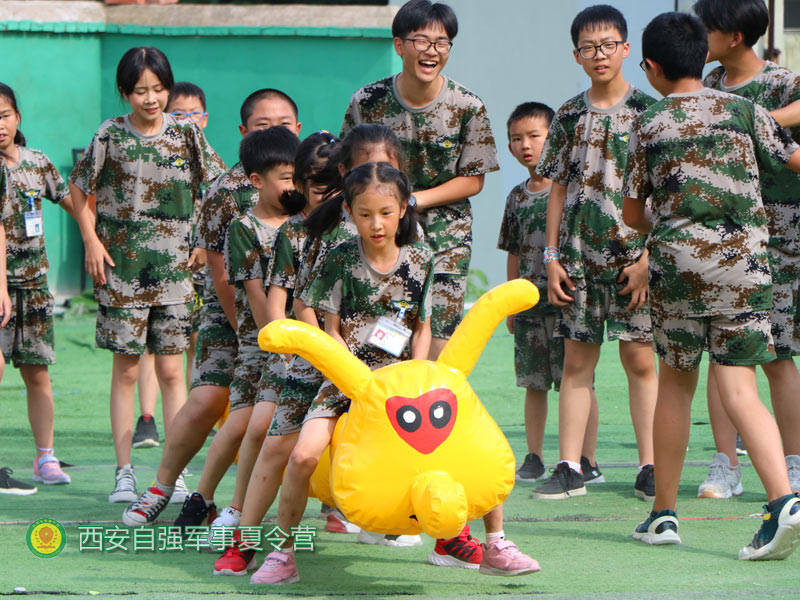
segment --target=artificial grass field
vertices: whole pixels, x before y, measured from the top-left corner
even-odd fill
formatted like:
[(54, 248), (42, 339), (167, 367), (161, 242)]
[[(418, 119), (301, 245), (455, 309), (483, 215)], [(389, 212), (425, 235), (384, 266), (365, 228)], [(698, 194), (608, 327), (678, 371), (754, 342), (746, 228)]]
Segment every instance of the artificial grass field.
[[(634, 527), (651, 508), (632, 494), (637, 456), (628, 410), (626, 381), (614, 342), (604, 344), (595, 382), (600, 404), (599, 465), (609, 483), (589, 487), (588, 496), (560, 501), (531, 500), (532, 484), (517, 484), (505, 505), (505, 534), (542, 565), (540, 573), (514, 578), (490, 577), (462, 569), (434, 567), (425, 562), (434, 542), (425, 536), (423, 547), (391, 548), (354, 544), (355, 537), (324, 532), (317, 500), (311, 498), (304, 523), (318, 529), (315, 552), (297, 553), (301, 582), (288, 586), (252, 586), (248, 577), (214, 577), (211, 572), (216, 552), (78, 552), (77, 523), (96, 522), (111, 527), (120, 521), (124, 505), (106, 502), (114, 481), (114, 457), (108, 413), (111, 353), (94, 348), (94, 314), (68, 314), (55, 320), (58, 364), (51, 368), (56, 406), (56, 453), (70, 464), (71, 486), (39, 486), (39, 493), (25, 497), (0, 495), (0, 596), (11, 595), (21, 586), (31, 595), (136, 596), (143, 598), (206, 598), (224, 594), (229, 598), (262, 594), (316, 598), (471, 598), (475, 597), (600, 598), (623, 597), (666, 598), (800, 598), (800, 551), (782, 562), (744, 563), (736, 559), (739, 548), (747, 543), (760, 524), (756, 517), (766, 497), (749, 462), (743, 469), (744, 495), (732, 500), (701, 500), (694, 497), (714, 451), (705, 405), (705, 373), (695, 399), (691, 438), (679, 499), (682, 546), (649, 547), (630, 539)], [(519, 462), (525, 455), (522, 390), (514, 386), (513, 340), (502, 325), (494, 335), (469, 380), (507, 436)], [(30, 481), (34, 445), (27, 420), (24, 387), (17, 371), (8, 365), (0, 389), (0, 466), (12, 466), (15, 478)], [(58, 556), (48, 559), (36, 558), (25, 544), (28, 524), (45, 516), (65, 524), (68, 544)], [(161, 448), (132, 451), (140, 492), (153, 479)], [(543, 460), (550, 467), (557, 458), (557, 404), (553, 394)], [(230, 501), (235, 475), (233, 466), (218, 490), (215, 498), (220, 509)], [(189, 466), (188, 486), (192, 489), (202, 469), (207, 445)], [(158, 524), (169, 525), (179, 512), (179, 506), (169, 505)], [(472, 534), (484, 540), (483, 524), (472, 522)], [(759, 371), (761, 399), (769, 398), (765, 379)], [(274, 521), (276, 503), (265, 521)], [(157, 413), (159, 432), (163, 435), (163, 421)]]

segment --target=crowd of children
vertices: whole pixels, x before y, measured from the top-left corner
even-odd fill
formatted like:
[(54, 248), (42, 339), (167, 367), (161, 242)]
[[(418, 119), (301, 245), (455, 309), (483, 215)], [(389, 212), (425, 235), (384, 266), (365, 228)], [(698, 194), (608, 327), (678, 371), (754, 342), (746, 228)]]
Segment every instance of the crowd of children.
[[(131, 48), (118, 63), (117, 89), (132, 111), (102, 123), (66, 183), (43, 153), (26, 148), (15, 92), (0, 83), (0, 312), (0, 350), (22, 372), (36, 451), (33, 480), (46, 484), (70, 483), (54, 453), (53, 398), (47, 366), (54, 363), (52, 297), (48, 291), (41, 205), (43, 197), (62, 206), (79, 224), (98, 305), (96, 344), (114, 353), (110, 388), (111, 426), (117, 465), (110, 502), (128, 502), (121, 519), (128, 526), (151, 525), (170, 502), (183, 504), (176, 526), (209, 524), (223, 554), (214, 562), (215, 575), (242, 575), (256, 567), (255, 551), (243, 543), (240, 528), (259, 526), (280, 491), (277, 524), (286, 533), (299, 524), (306, 508), (310, 477), (350, 401), (303, 357), (261, 352), (257, 332), (271, 321), (290, 316), (326, 331), (373, 369), (402, 359), (436, 359), (461, 319), (472, 247), (471, 197), (481, 191), (485, 174), (498, 169), (496, 146), (485, 107), (477, 96), (442, 74), (459, 27), (454, 12), (445, 4), (411, 0), (398, 10), (391, 29), (402, 72), (356, 90), (345, 112), (340, 139), (324, 130), (300, 140), (299, 108), (286, 93), (269, 88), (254, 91), (242, 103), (240, 161), (228, 171), (202, 134), (208, 115), (202, 90), (185, 82), (175, 83), (167, 57), (154, 47)], [(594, 377), (604, 336), (618, 341), (639, 455), (633, 493), (654, 506), (632, 536), (649, 544), (679, 544), (676, 502), (700, 357), (710, 354), (708, 406), (718, 452), (697, 495), (721, 499), (742, 493), (735, 441), (739, 431), (767, 493), (764, 523), (738, 556), (745, 560), (784, 559), (800, 541), (800, 408), (796, 395), (800, 375), (792, 357), (800, 352), (798, 289), (800, 278), (800, 151), (800, 75), (757, 57), (752, 48), (768, 27), (768, 12), (762, 0), (698, 0), (694, 13), (666, 13), (653, 19), (643, 33), (641, 68), (662, 99), (657, 101), (625, 82), (621, 66), (631, 51), (625, 19), (617, 9), (603, 4), (581, 10), (570, 26), (575, 58), (592, 85), (554, 111), (540, 102), (523, 102), (507, 118), (508, 150), (530, 173), (507, 197), (497, 248), (507, 252), (507, 278), (527, 278), (540, 288), (541, 302), (508, 320), (518, 386), (525, 388), (526, 455), (516, 474), (519, 481), (540, 481), (532, 497), (554, 500), (587, 494), (586, 484), (604, 482), (596, 457), (599, 413)], [(502, 576), (537, 572), (540, 565), (504, 536), (502, 504), (485, 515), (486, 544), (472, 538), (468, 524), (453, 540), (437, 540), (428, 562)], [(165, 443), (155, 480), (140, 494), (131, 461), (131, 445), (157, 443), (153, 419), (156, 384), (162, 394)], [(292, 583), (299, 579), (290, 537), (252, 574), (252, 583)], [(542, 457), (549, 388), (559, 392), (559, 460), (548, 477)], [(216, 423), (227, 414), (209, 449), (196, 490), (188, 491), (182, 475)], [(405, 341), (399, 353), (377, 342), (371, 331), (384, 318), (392, 316)], [(235, 493), (230, 505), (217, 513), (214, 492), (238, 453)], [(420, 544), (420, 537), (359, 531), (359, 542), (396, 546)], [(322, 507), (329, 532), (358, 532), (335, 507)], [(756, 364), (767, 374), (775, 419), (759, 400), (755, 384)], [(22, 495), (37, 491), (2, 468), (0, 491)], [(143, 415), (132, 432), (137, 379)], [(190, 354), (189, 399), (183, 372), (183, 352)], [(722, 65), (702, 80), (704, 64), (718, 60)], [(214, 530), (236, 529), (228, 540)]]

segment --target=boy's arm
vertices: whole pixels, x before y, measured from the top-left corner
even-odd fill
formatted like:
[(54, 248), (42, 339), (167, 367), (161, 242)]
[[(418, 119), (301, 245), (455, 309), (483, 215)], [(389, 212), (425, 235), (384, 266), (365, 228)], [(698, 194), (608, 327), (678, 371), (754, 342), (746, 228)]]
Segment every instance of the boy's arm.
[[(285, 309), (288, 297), (288, 289), (274, 284), (269, 286), (266, 297), (267, 323), (277, 320), (286, 318)], [(259, 328), (264, 327), (259, 324)]]
[(411, 359), (428, 360), (432, 336), (430, 321), (430, 317), (424, 321), (417, 320), (416, 326), (411, 341)]
[[(507, 280), (510, 281), (519, 278), (519, 256), (508, 251), (507, 256)], [(514, 334), (514, 314), (507, 317), (506, 323), (509, 333)]]
[(637, 261), (621, 270), (620, 274), (617, 280), (620, 283), (627, 281), (626, 285), (619, 291), (619, 295), (631, 295), (630, 303), (626, 306), (626, 310), (637, 310), (642, 307), (647, 300), (649, 291), (649, 266), (648, 261), (649, 253), (646, 247)]
[(444, 183), (429, 189), (414, 192), (418, 209), (423, 210), (434, 207), (444, 205), (463, 200), (476, 195), (482, 190), (484, 182), (484, 174), (470, 176), (457, 176)]
[(257, 326), (259, 330), (269, 323), (267, 303), (267, 296), (263, 279), (251, 279), (243, 281), (243, 284), (247, 297), (250, 308)]
[[(293, 310), (297, 319), (319, 328), (319, 323), (317, 319), (315, 310), (307, 305), (299, 298), (295, 298), (293, 301)], [(327, 316), (326, 318), (326, 324), (327, 322)]]
[(340, 319), (339, 314), (327, 312), (325, 314), (325, 332), (327, 333), (346, 348), (350, 350), (340, 333)]
[(648, 235), (653, 226), (647, 213), (645, 201), (626, 196), (623, 201), (622, 214), (624, 223), (638, 232), (644, 235)]
[(216, 293), (221, 306), (232, 328), (236, 331), (237, 327), (234, 299), (234, 289), (227, 281), (227, 276), (224, 261), (224, 254), (215, 251), (207, 250), (207, 258), (209, 270)]
[(774, 110), (770, 112), (771, 116), (784, 128), (800, 125), (800, 100), (797, 100), (785, 106)]
[(0, 328), (4, 327), (10, 319), (12, 307), (7, 285), (6, 243), (5, 232), (4, 225), (0, 221), (0, 316), (2, 319), (0, 322)]
[(105, 265), (116, 266), (97, 235), (95, 229), (96, 217), (89, 207), (86, 196), (80, 188), (71, 182), (69, 184), (70, 193), (69, 197), (61, 202), (62, 207), (67, 211), (78, 224), (85, 249), (85, 265), (86, 271), (94, 281), (100, 284), (106, 284), (105, 271)]
[[(548, 200), (546, 219), (546, 234), (547, 246), (558, 248), (560, 227), (562, 219), (567, 187), (553, 181)], [(570, 290), (575, 291), (575, 286), (558, 260), (553, 260), (545, 264), (548, 278), (548, 301), (555, 306), (565, 306), (574, 300), (562, 288), (565, 283)]]

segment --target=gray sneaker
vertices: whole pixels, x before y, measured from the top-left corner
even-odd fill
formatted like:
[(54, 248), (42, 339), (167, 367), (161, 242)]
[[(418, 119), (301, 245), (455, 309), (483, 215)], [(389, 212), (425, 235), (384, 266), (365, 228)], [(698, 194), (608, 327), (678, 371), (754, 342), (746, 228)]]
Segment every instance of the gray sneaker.
[(785, 457), (791, 490), (795, 493), (800, 493), (800, 456), (796, 455), (789, 455)]
[(699, 486), (697, 497), (704, 498), (726, 499), (732, 496), (738, 496), (742, 494), (743, 490), (741, 482), (741, 471), (739, 466), (731, 467), (729, 457), (723, 453), (716, 453), (709, 468), (709, 472), (707, 477), (703, 483)]
[(182, 505), (190, 494), (185, 482), (184, 478), (188, 473), (186, 469), (184, 469), (175, 481), (173, 494), (169, 500), (169, 504), (180, 504)]
[(546, 472), (541, 457), (535, 453), (528, 453), (525, 457), (524, 461), (516, 473), (516, 480), (521, 481), (535, 481), (546, 477)]
[(138, 497), (136, 489), (136, 480), (133, 467), (129, 464), (116, 468), (115, 479), (115, 488), (108, 497), (108, 501), (112, 503), (124, 502), (126, 503), (135, 502)]

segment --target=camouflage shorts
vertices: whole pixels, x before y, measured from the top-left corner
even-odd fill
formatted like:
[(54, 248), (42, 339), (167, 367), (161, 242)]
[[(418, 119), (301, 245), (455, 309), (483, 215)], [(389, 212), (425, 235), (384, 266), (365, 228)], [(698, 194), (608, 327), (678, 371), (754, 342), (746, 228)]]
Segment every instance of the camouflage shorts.
[(652, 335), (650, 309), (647, 304), (638, 310), (630, 311), (624, 310), (630, 301), (630, 295), (621, 296), (617, 292), (623, 287), (618, 284), (575, 279), (576, 289), (570, 293), (574, 300), (566, 306), (562, 307), (562, 316), (558, 326), (558, 333), (569, 340), (593, 344), (602, 344), (605, 325), (608, 340), (633, 341), (647, 343), (652, 343)]
[(270, 402), (278, 404), (282, 390), (287, 385), (288, 373), (288, 366), (293, 355), (289, 354), (284, 354), (261, 352), (266, 355), (265, 365), (258, 382), (256, 402)]
[(200, 320), (192, 376), (191, 388), (208, 385), (223, 387), (229, 387), (233, 378), (234, 366), (238, 348), (237, 336), (227, 319), (221, 306), (217, 300), (210, 300), (206, 299), (200, 311)]
[(337, 418), (349, 410), (350, 400), (332, 383), (328, 380), (326, 380), (320, 387), (304, 419), (304, 423), (310, 420), (320, 418)]
[(195, 284), (193, 296), (191, 315), (191, 330), (193, 334), (199, 332), (200, 314), (203, 303), (203, 290), (202, 286), (198, 289), (197, 283)]
[(779, 283), (773, 280), (773, 306), (771, 314), (771, 330), (774, 342), (774, 348), (778, 359), (789, 359), (793, 356), (800, 355), (800, 331), (795, 328), (795, 316), (798, 309), (798, 287), (800, 287), (800, 281), (795, 280), (788, 283)]
[(557, 314), (538, 317), (515, 317), (514, 322), (514, 351), (517, 386), (542, 391), (547, 391), (552, 387), (558, 391), (561, 380), (564, 358), (564, 339), (560, 337), (552, 337), (559, 318)]
[(191, 302), (179, 304), (138, 308), (123, 308), (98, 305), (96, 328), (96, 346), (109, 350), (117, 354), (135, 356), (143, 354), (146, 350), (154, 354), (180, 354), (188, 347), (191, 330), (190, 322)]
[(7, 362), (13, 361), (15, 367), (22, 365), (46, 365), (55, 364), (53, 313), (54, 301), (46, 285), (37, 289), (8, 288), (12, 304), (11, 318), (7, 325), (0, 330), (0, 347)]
[(708, 349), (712, 361), (721, 365), (756, 365), (766, 363), (776, 358), (772, 346), (770, 311), (758, 311), (732, 315), (720, 315), (708, 317), (665, 317), (655, 312), (653, 314), (653, 327), (656, 350), (660, 358), (673, 369), (684, 371), (691, 371), (698, 368), (704, 349)]
[(460, 274), (435, 273), (431, 290), (432, 303), (431, 328), (433, 337), (449, 339), (462, 319), (466, 289), (467, 276)]
[(232, 380), (229, 386), (230, 390), (229, 397), (230, 411), (249, 406), (253, 406), (257, 402), (259, 380), (266, 364), (267, 354), (254, 348), (243, 349), (240, 347), (234, 362), (234, 370)]
[(285, 384), (280, 391), (275, 412), (267, 434), (273, 436), (285, 435), (298, 432), (302, 427), (305, 417), (326, 377), (300, 356), (294, 355), (291, 359), (287, 368), (287, 375)]

